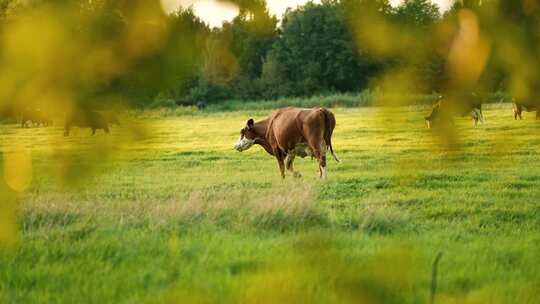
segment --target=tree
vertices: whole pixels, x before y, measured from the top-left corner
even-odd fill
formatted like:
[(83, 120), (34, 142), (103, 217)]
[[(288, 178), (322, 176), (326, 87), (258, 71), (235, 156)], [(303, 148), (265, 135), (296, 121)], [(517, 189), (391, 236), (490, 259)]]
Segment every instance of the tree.
[(277, 18), (274, 16), (270, 16), (264, 0), (255, 8), (250, 11), (246, 10), (241, 10), (238, 16), (234, 18), (231, 23), (225, 23), (223, 27), (224, 32), (229, 31), (232, 39), (231, 44), (232, 51), (238, 59), (239, 65), (239, 75), (254, 78), (260, 77), (262, 70), (262, 64), (267, 53), (277, 37)]
[(168, 38), (167, 43), (163, 49), (161, 56), (162, 60), (161, 72), (169, 75), (162, 91), (162, 95), (166, 97), (177, 99), (181, 98), (188, 94), (191, 88), (195, 85), (203, 67), (205, 57), (205, 53), (200, 50), (205, 48), (208, 43), (210, 32), (209, 26), (199, 18), (195, 14), (191, 8), (185, 9), (179, 8), (177, 11), (167, 16), (168, 32)]
[(235, 96), (241, 99), (255, 99), (261, 97), (260, 91), (258, 87), (258, 80), (262, 73), (262, 69), (264, 59), (277, 37), (277, 18), (270, 16), (265, 1), (252, 1), (249, 9), (241, 8), (239, 15), (230, 22), (224, 23), (219, 35), (224, 37), (229, 44), (229, 48), (236, 60), (236, 72), (230, 84), (233, 88)]
[[(324, 92), (357, 90), (361, 84), (359, 65), (351, 31), (348, 29), (345, 18), (340, 13), (335, 2), (326, 1), (319, 5), (310, 3), (294, 11), (288, 11), (283, 18), (282, 32), (279, 38), (274, 44), (267, 58), (266, 65), (273, 65), (265, 68), (264, 81), (266, 85), (275, 86), (271, 90), (282, 93), (278, 95), (311, 95)], [(277, 63), (280, 67), (276, 68)]]
[(405, 25), (410, 27), (428, 29), (432, 27), (440, 18), (440, 14), (439, 7), (435, 4), (428, 0), (405, 0), (402, 4), (395, 9), (394, 15), (400, 24)]
[(396, 28), (400, 30), (399, 39), (409, 42), (404, 49), (399, 49), (394, 65), (414, 76), (415, 80), (412, 84), (411, 90), (427, 92), (436, 91), (440, 91), (445, 78), (445, 62), (442, 56), (433, 45), (434, 28), (441, 18), (439, 7), (429, 0), (405, 0), (401, 5), (394, 9), (391, 15), (392, 22)]

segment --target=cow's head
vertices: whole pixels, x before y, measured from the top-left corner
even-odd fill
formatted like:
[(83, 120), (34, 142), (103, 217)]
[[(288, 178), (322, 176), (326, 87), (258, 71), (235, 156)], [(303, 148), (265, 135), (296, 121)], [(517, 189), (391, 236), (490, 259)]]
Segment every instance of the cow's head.
[(254, 127), (254, 121), (253, 119), (249, 119), (246, 124), (246, 125), (240, 132), (240, 137), (236, 144), (234, 145), (234, 149), (235, 149), (240, 152), (247, 150), (252, 147), (256, 140), (256, 135), (257, 137)]

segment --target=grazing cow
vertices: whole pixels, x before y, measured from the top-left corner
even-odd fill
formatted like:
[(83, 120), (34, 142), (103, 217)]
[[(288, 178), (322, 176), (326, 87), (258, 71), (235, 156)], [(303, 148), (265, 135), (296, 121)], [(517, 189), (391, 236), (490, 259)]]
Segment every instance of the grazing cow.
[(198, 110), (202, 111), (203, 110), (206, 108), (206, 102), (202, 101), (198, 101), (196, 105)]
[(119, 122), (115, 114), (110, 112), (104, 111), (76, 111), (66, 115), (65, 121), (65, 129), (64, 136), (69, 136), (70, 130), (71, 127), (88, 128), (92, 129), (92, 135), (95, 135), (96, 129), (103, 129), (107, 135), (110, 131), (110, 125), (115, 124), (119, 125)]
[(513, 104), (513, 111), (515, 120), (520, 119), (521, 121), (522, 117), (522, 113), (523, 111), (530, 112), (536, 111), (536, 120), (540, 120), (540, 105), (539, 103), (535, 103), (522, 101), (523, 100), (517, 101), (515, 98), (512, 100)]
[(472, 98), (467, 99), (466, 102), (458, 103), (451, 103), (447, 101), (439, 101), (432, 109), (430, 115), (425, 117), (426, 126), (429, 128), (436, 125), (442, 121), (446, 119), (446, 122), (451, 122), (451, 117), (456, 115), (459, 116), (464, 116), (468, 114), (471, 116), (473, 122), (473, 126), (477, 126), (479, 121), (483, 125), (484, 119), (482, 108), (482, 103), (480, 99), (476, 95), (472, 94), (471, 96)]
[(21, 127), (23, 128), (27, 127), (29, 122), (34, 126), (38, 126), (39, 127), (41, 125), (45, 127), (52, 125), (52, 120), (47, 117), (46, 113), (45, 113), (39, 109), (33, 109), (27, 108), (22, 111), (21, 120)]
[(175, 101), (176, 105), (184, 107), (196, 106), (198, 110), (203, 110), (205, 109), (207, 105), (205, 101), (201, 100), (197, 102), (192, 101), (192, 100), (183, 99)]
[(8, 121), (17, 120), (18, 116), (16, 113), (16, 111), (12, 108), (8, 106), (2, 107), (0, 105), (0, 121), (6, 120)]
[(187, 107), (195, 105), (195, 103), (190, 100), (186, 99), (180, 99), (175, 101), (176, 105), (179, 106)]
[(317, 159), (319, 166), (321, 179), (327, 178), (326, 152), (328, 148), (335, 160), (340, 162), (333, 150), (331, 139), (336, 123), (333, 113), (324, 108), (317, 108), (309, 109), (289, 107), (274, 111), (270, 117), (255, 123), (253, 119), (249, 119), (245, 127), (241, 130), (239, 140), (233, 147), (240, 152), (247, 150), (255, 144), (261, 145), (269, 154), (275, 156), (278, 162), (282, 178), (285, 178), (285, 159), (286, 161), (286, 168), (292, 173), (294, 177), (301, 177), (300, 173), (294, 170), (293, 163), (296, 156), (305, 157), (309, 155)]

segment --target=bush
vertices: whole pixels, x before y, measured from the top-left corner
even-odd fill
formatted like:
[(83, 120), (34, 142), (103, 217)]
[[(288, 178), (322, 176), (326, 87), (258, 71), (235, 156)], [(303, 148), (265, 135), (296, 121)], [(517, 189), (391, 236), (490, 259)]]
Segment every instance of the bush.
[(158, 97), (151, 102), (148, 107), (152, 109), (161, 108), (168, 107), (166, 108), (171, 108), (176, 106), (176, 104), (175, 100), (168, 98), (160, 98)]
[(231, 89), (225, 85), (212, 83), (202, 79), (198, 82), (197, 86), (191, 89), (187, 97), (187, 99), (195, 101), (203, 101), (208, 104), (209, 103), (216, 103), (224, 100), (231, 97)]

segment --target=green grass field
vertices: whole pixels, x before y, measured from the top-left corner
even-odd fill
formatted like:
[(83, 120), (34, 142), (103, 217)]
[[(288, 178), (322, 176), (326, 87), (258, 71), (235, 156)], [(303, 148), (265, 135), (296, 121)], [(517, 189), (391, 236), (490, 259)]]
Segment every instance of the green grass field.
[(258, 146), (240, 154), (231, 148), (248, 118), (263, 119), (269, 111), (179, 114), (157, 110), (137, 115), (136, 121), (143, 127), (130, 130), (128, 119), (108, 137), (101, 133), (91, 138), (89, 130), (75, 130), (73, 137), (63, 138), (61, 127), (22, 129), (14, 125), (0, 125), (1, 143), (4, 152), (17, 145), (27, 147), (32, 159), (32, 181), (27, 190), (17, 195), (18, 243), (0, 249), (0, 303), (427, 303), (430, 294), (432, 263), (438, 252), (444, 252), (438, 271), (438, 286), (435, 303), (540, 303), (540, 125), (529, 112), (523, 121), (513, 121), (510, 104), (488, 105), (485, 125), (473, 129), (468, 118), (455, 119), (460, 140), (455, 150), (442, 149), (438, 138), (423, 126), (424, 110), (413, 107), (395, 109), (367, 108), (334, 109), (338, 123), (332, 140), (342, 163), (329, 162), (329, 180), (319, 182), (317, 164), (309, 159), (297, 159), (296, 167), (305, 177), (280, 179), (277, 162)]

